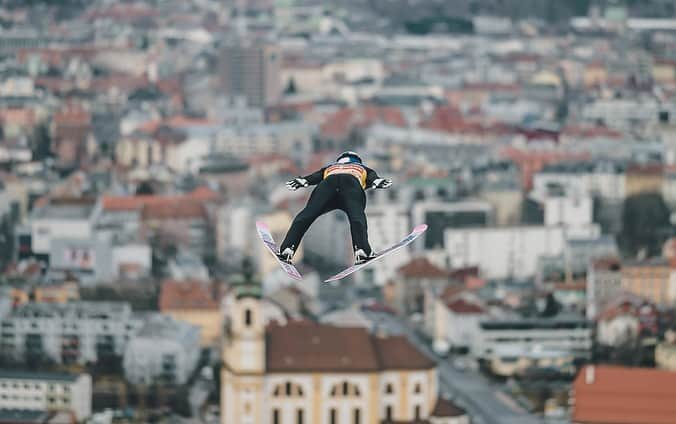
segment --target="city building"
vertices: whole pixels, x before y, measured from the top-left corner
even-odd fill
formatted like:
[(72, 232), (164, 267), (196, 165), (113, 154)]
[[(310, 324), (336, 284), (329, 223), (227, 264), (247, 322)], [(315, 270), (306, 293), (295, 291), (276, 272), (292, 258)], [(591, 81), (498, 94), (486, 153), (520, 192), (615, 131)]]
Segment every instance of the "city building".
[(426, 289), (432, 289), (437, 290), (445, 286), (449, 281), (451, 276), (449, 271), (442, 268), (433, 263), (424, 256), (411, 258), (412, 259), (398, 268), (396, 274), (387, 284), (383, 289), (385, 302), (390, 306), (399, 314), (406, 316), (413, 313), (424, 312), (425, 302), (424, 294)]
[(247, 103), (253, 106), (268, 106), (278, 100), (282, 89), (280, 81), (281, 53), (277, 46), (261, 42), (238, 39), (226, 42), (220, 51), (219, 70), (221, 88), (226, 96), (242, 96), (247, 99)]
[(159, 298), (159, 309), (161, 313), (172, 317), (177, 320), (186, 322), (196, 326), (200, 329), (200, 345), (205, 346), (214, 346), (220, 339), (222, 330), (223, 314), (221, 310), (219, 287), (204, 281), (187, 280), (183, 281), (166, 280), (162, 283)]
[(574, 196), (589, 196), (596, 197), (606, 200), (623, 200), (626, 195), (626, 179), (624, 167), (621, 163), (605, 160), (597, 161), (582, 161), (554, 163), (546, 166), (533, 176), (533, 192), (543, 195), (553, 188), (557, 188)]
[(128, 342), (124, 352), (123, 363), (125, 378), (133, 384), (149, 384), (156, 383), (170, 385), (180, 385), (186, 383), (196, 367), (200, 358), (200, 329), (196, 326), (183, 321), (176, 320), (169, 316), (158, 314), (149, 318), (137, 333)]
[(411, 212), (412, 221), (416, 223), (425, 223), (429, 226), (427, 232), (421, 236), (425, 249), (444, 249), (446, 245), (444, 235), (446, 229), (459, 230), (468, 228), (486, 227), (493, 224), (493, 209), (489, 202), (483, 201), (462, 201), (458, 202), (422, 201), (425, 199), (416, 199), (412, 205)]
[(555, 372), (561, 375), (570, 375), (574, 374), (576, 356), (570, 350), (560, 349), (545, 348), (538, 346), (527, 348), (523, 346), (515, 345), (512, 346), (504, 345), (496, 348), (492, 355), (485, 359), (492, 374), (502, 377), (516, 377), (520, 376), (524, 377), (531, 373), (535, 373), (539, 371)]
[(2, 332), (0, 350), (3, 354), (17, 360), (40, 359), (48, 358), (58, 363), (76, 363), (83, 364), (121, 357), (127, 342), (139, 329), (143, 324), (142, 320), (134, 316), (129, 303), (119, 302), (103, 302), (77, 301), (62, 304), (48, 303), (28, 303), (13, 310), (11, 314), (2, 320), (1, 328)]
[(466, 351), (476, 344), (474, 339), (479, 333), (479, 322), (489, 318), (489, 312), (475, 299), (463, 295), (462, 287), (451, 286), (436, 296), (437, 290), (431, 289), (425, 290), (425, 303), (424, 318), (426, 331), (431, 338), (435, 352), (445, 355), (449, 350)]
[(362, 328), (343, 328), (307, 322), (290, 322), (285, 325), (271, 325), (266, 328), (256, 287), (243, 286), (235, 290), (233, 302), (228, 311), (222, 355), (223, 364), (221, 382), (221, 422), (225, 424), (239, 420), (252, 423), (310, 422), (314, 423), (414, 421), (431, 419), (437, 405), (438, 380), (435, 364), (419, 352), (402, 336), (373, 336)]
[(546, 256), (559, 256), (563, 254), (565, 246), (565, 230), (560, 226), (518, 226), (514, 227), (448, 229), (443, 232), (445, 243), (445, 251), (451, 268), (478, 267), (482, 277), (491, 279), (532, 277), (536, 274), (539, 257)]
[(92, 377), (87, 374), (52, 373), (42, 372), (30, 372), (7, 370), (0, 370), (0, 411), (11, 410), (50, 411), (66, 411), (73, 413), (78, 423), (92, 415)]
[(676, 373), (664, 370), (640, 368), (632, 368), (604, 365), (587, 365), (578, 372), (571, 390), (571, 419), (573, 423), (605, 423), (609, 424), (642, 423), (658, 424), (671, 422), (676, 414), (676, 406), (672, 400), (676, 394)]
[[(378, 251), (393, 245), (398, 242), (413, 229), (407, 208), (403, 206), (394, 204), (385, 205), (377, 204), (368, 207), (366, 212), (367, 216), (369, 243), (374, 250)], [(381, 286), (394, 277), (397, 269), (405, 264), (410, 258), (409, 248), (403, 248), (376, 262), (357, 275), (358, 282), (365, 282)]]
[[(51, 244), (54, 239), (80, 239), (87, 240), (93, 237), (94, 202), (89, 200), (71, 199), (54, 199), (43, 207), (34, 209), (30, 220), (31, 232), (31, 247), (33, 254), (42, 259), (49, 260)], [(87, 263), (92, 262), (96, 259), (88, 254), (91, 252), (84, 251), (75, 253), (80, 255), (79, 260)]]
[(622, 277), (622, 289), (627, 292), (632, 293), (645, 298), (658, 305), (668, 305), (673, 304), (676, 299), (676, 275), (673, 271), (672, 265), (670, 260), (663, 258), (654, 258), (649, 260), (637, 261), (628, 261), (623, 263), (621, 271)]
[(596, 335), (598, 343), (602, 345), (616, 347), (636, 340), (641, 337), (656, 336), (658, 332), (659, 313), (657, 307), (652, 303), (648, 299), (628, 293), (622, 293), (608, 301), (596, 317), (597, 327)]
[(591, 320), (595, 319), (599, 311), (608, 301), (612, 299), (622, 291), (622, 282), (621, 263), (619, 259), (611, 257), (609, 258), (601, 258), (594, 260), (589, 263), (587, 274), (586, 295), (586, 313), (587, 319)]
[(523, 352), (531, 352), (539, 350), (560, 351), (568, 352), (576, 358), (587, 358), (591, 351), (592, 343), (592, 331), (589, 322), (576, 316), (567, 317), (561, 316), (550, 318), (521, 318), (493, 320), (484, 320), (479, 323), (479, 330), (471, 350), (475, 356), (489, 360), (493, 360), (506, 350), (511, 351), (517, 349)]
[(626, 173), (626, 197), (644, 193), (661, 193), (662, 191), (664, 177), (663, 176), (663, 167), (660, 163), (653, 165), (634, 165), (627, 168)]

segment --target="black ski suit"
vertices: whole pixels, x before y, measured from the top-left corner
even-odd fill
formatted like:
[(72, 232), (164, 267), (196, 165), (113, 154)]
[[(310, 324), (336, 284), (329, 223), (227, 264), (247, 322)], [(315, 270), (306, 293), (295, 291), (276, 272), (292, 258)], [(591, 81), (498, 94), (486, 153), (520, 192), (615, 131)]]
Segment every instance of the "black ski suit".
[(371, 248), (368, 241), (367, 222), (365, 213), (366, 201), (365, 188), (371, 186), (374, 180), (379, 178), (376, 172), (366, 166), (356, 163), (345, 164), (333, 163), (305, 177), (309, 185), (318, 185), (313, 191), (305, 207), (295, 218), (280, 248), (281, 253), (288, 247), (296, 250), (305, 233), (314, 221), (320, 216), (328, 212), (338, 209), (343, 211), (347, 214), (350, 226), (353, 247), (355, 250), (362, 249), (367, 255), (371, 255)]

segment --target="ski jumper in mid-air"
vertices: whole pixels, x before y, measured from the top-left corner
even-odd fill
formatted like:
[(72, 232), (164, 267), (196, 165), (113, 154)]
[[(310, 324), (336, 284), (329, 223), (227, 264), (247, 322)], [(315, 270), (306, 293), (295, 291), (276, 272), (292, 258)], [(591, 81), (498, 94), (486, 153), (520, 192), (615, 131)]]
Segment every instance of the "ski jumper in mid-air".
[(305, 207), (295, 218), (285, 238), (280, 247), (278, 257), (283, 261), (290, 263), (304, 235), (313, 222), (320, 216), (328, 212), (338, 209), (343, 211), (347, 214), (350, 226), (355, 263), (364, 263), (375, 256), (368, 242), (367, 223), (365, 212), (366, 202), (365, 190), (369, 188), (385, 189), (393, 185), (391, 180), (379, 177), (375, 171), (365, 166), (360, 157), (354, 152), (348, 151), (341, 154), (336, 161), (307, 176), (294, 178), (286, 183), (287, 188), (292, 191), (311, 185), (316, 185)]

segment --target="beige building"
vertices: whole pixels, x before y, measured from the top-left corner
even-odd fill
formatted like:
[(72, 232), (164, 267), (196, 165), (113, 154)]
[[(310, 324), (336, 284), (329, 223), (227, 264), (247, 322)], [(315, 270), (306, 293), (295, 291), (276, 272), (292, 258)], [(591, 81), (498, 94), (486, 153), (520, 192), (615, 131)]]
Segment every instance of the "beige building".
[(520, 189), (516, 188), (500, 188), (497, 187), (484, 190), (479, 194), (479, 198), (488, 202), (493, 208), (495, 212), (495, 224), (498, 226), (506, 226), (515, 225), (520, 222), (522, 210), (523, 195)]
[(676, 274), (672, 265), (669, 260), (661, 258), (656, 258), (651, 260), (639, 262), (630, 262), (622, 265), (622, 288), (623, 290), (646, 298), (652, 302), (659, 305), (672, 305), (676, 299)]
[(469, 422), (464, 412), (455, 408), (448, 408), (448, 402), (437, 398), (438, 384), (436, 364), (416, 350), (404, 336), (392, 337), (371, 335), (363, 328), (343, 328), (303, 321), (290, 322), (284, 325), (273, 323), (266, 327), (260, 300), (260, 288), (255, 286), (238, 286), (232, 293), (234, 299), (227, 312), (224, 342), (222, 347), (221, 406), (221, 423), (226, 424), (238, 423), (263, 424), (304, 423), (319, 424), (401, 422), (431, 422), (444, 424)]
[(221, 334), (222, 316), (220, 305), (220, 287), (199, 281), (178, 281), (168, 280), (163, 282), (161, 289), (159, 301), (159, 309), (162, 313), (170, 316), (177, 320), (188, 322), (200, 328), (200, 345), (205, 346), (212, 346), (218, 342)]
[(643, 193), (661, 193), (663, 182), (663, 169), (661, 165), (652, 165), (640, 166), (636, 165), (627, 169), (626, 174), (626, 197)]

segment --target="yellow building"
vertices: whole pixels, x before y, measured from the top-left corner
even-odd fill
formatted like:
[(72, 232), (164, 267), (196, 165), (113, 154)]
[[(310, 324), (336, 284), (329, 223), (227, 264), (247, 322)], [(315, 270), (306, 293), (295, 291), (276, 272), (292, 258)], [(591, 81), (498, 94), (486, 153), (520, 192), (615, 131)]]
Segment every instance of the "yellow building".
[[(226, 424), (239, 423), (262, 424), (300, 423), (325, 424), (353, 423), (360, 424), (376, 424), (386, 420), (402, 422), (431, 419), (438, 424), (468, 423), (466, 414), (456, 408), (447, 408), (450, 402), (437, 399), (438, 383), (436, 364), (419, 352), (402, 336), (392, 337), (371, 335), (364, 328), (342, 328), (302, 321), (283, 325), (274, 323), (267, 326), (263, 314), (259, 287), (241, 286), (232, 291), (233, 298), (226, 316), (224, 343), (222, 347), (221, 396), (221, 423)], [(450, 410), (455, 413), (441, 413)]]
[(190, 323), (200, 328), (201, 346), (211, 346), (216, 344), (219, 340), (221, 333), (222, 317), (219, 293), (215, 293), (210, 284), (200, 281), (180, 281), (166, 280), (162, 285), (159, 300), (159, 308), (162, 313), (171, 316), (176, 319)]
[(645, 193), (661, 193), (663, 182), (663, 170), (661, 165), (644, 165), (646, 166), (634, 165), (636, 166), (629, 167), (626, 172), (626, 195), (627, 197), (638, 194)]
[(66, 303), (70, 301), (80, 300), (78, 284), (74, 282), (65, 282), (60, 284), (48, 286), (44, 286), (32, 288), (12, 288), (10, 291), (10, 296), (14, 305), (21, 305), (32, 301), (40, 303)]
[(622, 276), (621, 284), (622, 290), (647, 298), (652, 302), (659, 305), (668, 305), (673, 303), (676, 299), (676, 273), (672, 273), (672, 267), (669, 260), (661, 258), (656, 258), (651, 260), (623, 264), (621, 272)]
[(652, 75), (654, 80), (659, 83), (664, 84), (670, 84), (676, 82), (676, 61), (672, 60), (664, 59), (654, 61), (652, 68)]

